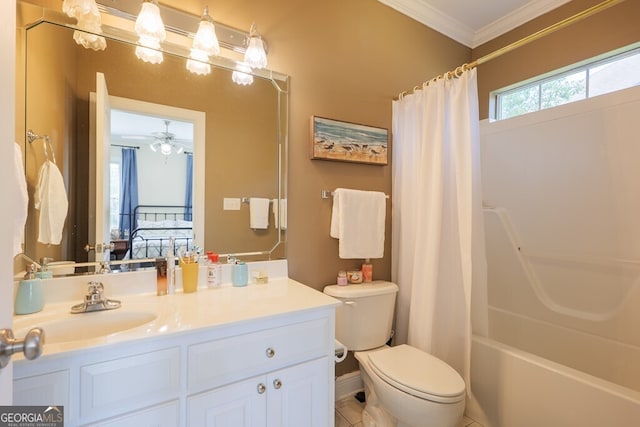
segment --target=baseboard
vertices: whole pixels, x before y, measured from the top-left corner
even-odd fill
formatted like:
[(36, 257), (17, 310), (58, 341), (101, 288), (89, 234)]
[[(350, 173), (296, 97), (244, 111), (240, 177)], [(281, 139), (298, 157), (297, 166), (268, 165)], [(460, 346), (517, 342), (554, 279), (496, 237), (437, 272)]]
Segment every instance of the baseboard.
[(355, 371), (343, 375), (336, 378), (335, 383), (335, 400), (338, 401), (343, 399), (354, 395), (358, 392), (363, 390), (364, 386), (359, 371)]

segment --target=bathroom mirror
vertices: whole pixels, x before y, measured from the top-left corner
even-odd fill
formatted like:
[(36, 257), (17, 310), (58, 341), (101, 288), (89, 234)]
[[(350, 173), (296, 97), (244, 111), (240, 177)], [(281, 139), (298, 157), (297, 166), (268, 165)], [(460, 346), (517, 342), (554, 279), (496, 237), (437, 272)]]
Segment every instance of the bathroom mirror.
[[(90, 240), (90, 230), (96, 225), (90, 211), (96, 195), (90, 182), (97, 179), (92, 151), (96, 149), (91, 133), (94, 127), (90, 97), (96, 90), (96, 73), (103, 73), (110, 96), (151, 104), (157, 107), (151, 115), (161, 124), (174, 119), (170, 113), (162, 115), (162, 106), (205, 113), (204, 151), (193, 155), (205, 157), (200, 171), (194, 171), (194, 177), (203, 187), (203, 214), (193, 218), (194, 226), (199, 221), (203, 222), (204, 238), (198, 236), (204, 249), (223, 254), (233, 254), (251, 259), (272, 259), (285, 257), (285, 225), (275, 220), (272, 201), (269, 207), (269, 225), (267, 229), (250, 229), (248, 198), (286, 199), (286, 159), (288, 88), (288, 76), (264, 70), (254, 77), (253, 85), (241, 86), (232, 82), (232, 69), (214, 65), (210, 75), (195, 75), (186, 70), (184, 56), (165, 52), (163, 63), (154, 65), (137, 60), (134, 45), (128, 41), (107, 36), (107, 50), (95, 52), (74, 43), (73, 29), (61, 14), (20, 2), (18, 17), (26, 21), (18, 38), (18, 52), (24, 53), (24, 77), (19, 76), (18, 87), (24, 84), (24, 133), (29, 129), (40, 135), (48, 135), (55, 153), (57, 165), (63, 175), (69, 204), (61, 245), (38, 244), (38, 215), (33, 202), (39, 168), (45, 160), (43, 141), (25, 142), (25, 168), (30, 199), (29, 212), (25, 233), (25, 254), (36, 260), (46, 257), (81, 262), (90, 260), (84, 246), (97, 243)], [(170, 159), (157, 152), (158, 165), (145, 164), (145, 172), (152, 168), (159, 181), (166, 175), (163, 170)], [(159, 135), (167, 129), (159, 128), (138, 129), (136, 134)], [(154, 203), (163, 204), (157, 187), (153, 191)], [(139, 150), (150, 150), (149, 145), (132, 140), (132, 145), (140, 145)], [(125, 145), (121, 134), (116, 144)]]

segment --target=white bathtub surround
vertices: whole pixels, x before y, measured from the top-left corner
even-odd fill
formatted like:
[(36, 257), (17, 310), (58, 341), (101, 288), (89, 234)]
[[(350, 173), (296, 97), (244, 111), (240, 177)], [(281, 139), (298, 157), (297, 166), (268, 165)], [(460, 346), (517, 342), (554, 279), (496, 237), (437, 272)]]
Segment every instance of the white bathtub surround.
[(640, 174), (635, 161), (640, 154), (640, 148), (636, 142), (637, 118), (640, 113), (640, 86), (502, 121), (482, 123), (483, 183), (486, 200), (485, 219), (489, 278), (488, 283), (490, 341), (474, 342), (473, 390), (492, 427), (535, 425), (526, 419), (534, 413), (540, 424), (575, 427), (636, 424), (640, 416), (640, 334), (640, 248), (637, 243), (640, 230), (637, 214), (640, 204), (637, 190)]
[[(480, 180), (480, 153), (476, 69), (465, 72), (456, 79), (441, 79), (393, 103), (393, 131), (394, 135), (393, 172), (393, 211), (392, 278), (400, 287), (396, 324), (396, 341), (406, 342), (432, 354), (454, 367), (469, 385), (470, 375), (471, 317), (472, 288), (474, 297), (484, 295), (486, 283), (486, 273)], [(479, 298), (473, 314), (480, 314), (474, 323), (486, 333), (486, 310), (482, 311), (483, 299)]]

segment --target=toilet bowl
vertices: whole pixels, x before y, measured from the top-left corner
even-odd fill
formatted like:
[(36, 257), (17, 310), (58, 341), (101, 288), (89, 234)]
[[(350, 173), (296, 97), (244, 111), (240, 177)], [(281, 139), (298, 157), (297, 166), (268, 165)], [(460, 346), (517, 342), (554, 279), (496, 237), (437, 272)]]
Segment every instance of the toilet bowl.
[(385, 347), (367, 351), (356, 352), (355, 357), (359, 361), (361, 375), (365, 385), (366, 405), (363, 414), (363, 425), (367, 427), (386, 427), (390, 426), (405, 427), (457, 427), (463, 416), (465, 405), (465, 384), (459, 374), (447, 364), (423, 351), (407, 345), (401, 345), (394, 347)]
[(465, 405), (465, 383), (459, 374), (446, 363), (423, 351), (405, 344), (392, 347), (385, 345), (390, 337), (398, 285), (383, 281), (375, 281), (371, 283), (343, 286), (332, 285), (325, 287), (324, 292), (344, 302), (336, 310), (336, 339), (345, 344), (348, 349), (354, 351), (360, 366), (360, 371), (365, 387), (366, 401), (362, 419), (364, 427), (457, 427), (463, 416)]

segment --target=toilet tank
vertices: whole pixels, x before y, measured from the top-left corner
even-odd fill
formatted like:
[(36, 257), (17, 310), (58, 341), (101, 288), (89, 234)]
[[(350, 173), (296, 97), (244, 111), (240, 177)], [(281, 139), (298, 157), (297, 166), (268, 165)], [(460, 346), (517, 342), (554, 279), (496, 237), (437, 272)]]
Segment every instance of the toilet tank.
[(385, 344), (391, 338), (391, 333), (396, 295), (399, 287), (394, 283), (383, 281), (375, 281), (370, 283), (356, 284), (344, 286), (333, 285), (324, 287), (325, 293), (344, 302), (336, 310), (336, 339), (344, 344), (350, 351), (361, 351), (376, 348)]

